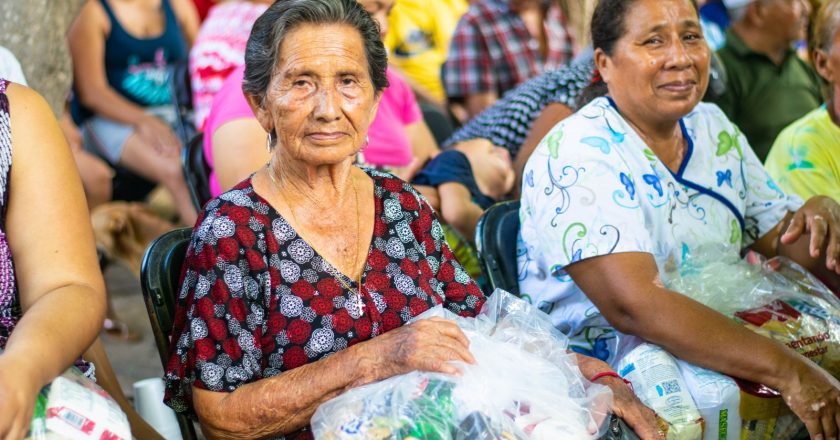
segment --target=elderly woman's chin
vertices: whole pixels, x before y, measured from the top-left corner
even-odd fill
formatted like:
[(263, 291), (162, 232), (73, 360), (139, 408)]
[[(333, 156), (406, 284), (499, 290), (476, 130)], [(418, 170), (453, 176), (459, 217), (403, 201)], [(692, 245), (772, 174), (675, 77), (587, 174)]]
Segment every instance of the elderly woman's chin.
[(352, 161), (360, 150), (361, 147), (356, 145), (353, 141), (336, 142), (312, 139), (305, 138), (293, 151), (292, 156), (301, 161), (312, 166), (327, 165), (333, 165), (342, 163), (348, 160)]

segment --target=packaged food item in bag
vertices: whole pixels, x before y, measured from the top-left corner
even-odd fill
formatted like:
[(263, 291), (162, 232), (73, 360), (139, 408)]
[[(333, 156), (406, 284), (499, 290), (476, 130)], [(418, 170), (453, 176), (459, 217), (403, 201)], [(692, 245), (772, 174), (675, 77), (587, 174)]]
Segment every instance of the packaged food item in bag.
[(667, 438), (678, 440), (691, 440), (703, 438), (703, 419), (694, 403), (680, 372), (676, 360), (662, 348), (648, 343), (643, 343), (631, 351), (618, 362), (616, 369), (621, 376), (631, 382), (634, 391), (642, 402), (653, 410), (668, 423)]
[(739, 411), (740, 399), (740, 390), (736, 382), (727, 376), (689, 363), (676, 358), (677, 364), (688, 391), (704, 421), (703, 440), (738, 440), (741, 436), (741, 419)]
[(77, 439), (114, 440), (131, 440), (131, 431), (127, 417), (113, 399), (97, 385), (85, 377), (76, 368), (71, 368), (41, 390), (37, 399), (29, 431), (25, 439), (30, 440)]
[(415, 318), (417, 320), (438, 317), (454, 321), (470, 340), (470, 350), (476, 360), (476, 365), (457, 364), (463, 374), (459, 377), (427, 372), (411, 372), (351, 390), (321, 405), (310, 421), (316, 439), (396, 439), (469, 440), (556, 439), (561, 438), (596, 439), (606, 431), (612, 394), (607, 387), (590, 383), (580, 374), (574, 355), (567, 352), (568, 339), (554, 328), (546, 316), (527, 303), (497, 289), (475, 319), (459, 317), (438, 306)]
[[(783, 257), (766, 260), (756, 254), (750, 254), (744, 259), (720, 246), (708, 246), (684, 257), (681, 265), (666, 265), (659, 267), (663, 282), (669, 288), (690, 297), (738, 322), (754, 332), (778, 341), (797, 351), (836, 377), (840, 379), (840, 301), (826, 286), (797, 264)], [(804, 425), (787, 407), (778, 393), (762, 385), (738, 381), (741, 390), (739, 410), (742, 418), (742, 439), (790, 439), (802, 432)]]

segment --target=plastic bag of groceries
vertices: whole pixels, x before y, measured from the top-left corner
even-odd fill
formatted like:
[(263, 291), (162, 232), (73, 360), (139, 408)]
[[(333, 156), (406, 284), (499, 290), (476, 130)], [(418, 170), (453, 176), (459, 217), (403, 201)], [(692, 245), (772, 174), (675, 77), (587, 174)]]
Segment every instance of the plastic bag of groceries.
[[(804, 269), (788, 259), (779, 257), (767, 260), (755, 254), (749, 254), (745, 260), (722, 246), (708, 246), (685, 256), (681, 265), (666, 265), (660, 269), (663, 282), (668, 288), (686, 295), (731, 318), (753, 331), (780, 342), (804, 355), (836, 377), (840, 377), (840, 302), (827, 287)], [(741, 439), (788, 439), (803, 433), (803, 424), (785, 405), (779, 393), (762, 385), (738, 380), (739, 389), (739, 412), (742, 419)], [(703, 397), (693, 396), (699, 407), (703, 404)]]
[(37, 440), (67, 439), (128, 440), (132, 439), (129, 421), (117, 403), (103, 390), (89, 379), (85, 378), (79, 370), (71, 368), (42, 389), (37, 398), (29, 430), (26, 439)]
[(497, 288), (475, 319), (459, 317), (439, 306), (419, 315), (415, 320), (442, 317), (456, 322), (470, 340), (470, 350), (476, 360), (476, 365), (458, 364), (464, 374), (459, 377), (433, 373), (417, 372), (401, 375), (351, 390), (321, 405), (310, 422), (316, 439), (443, 439), (461, 440), (597, 438), (605, 432), (612, 395), (608, 388), (585, 380), (577, 367), (575, 356), (567, 352), (567, 338), (553, 327), (547, 317), (529, 304)]

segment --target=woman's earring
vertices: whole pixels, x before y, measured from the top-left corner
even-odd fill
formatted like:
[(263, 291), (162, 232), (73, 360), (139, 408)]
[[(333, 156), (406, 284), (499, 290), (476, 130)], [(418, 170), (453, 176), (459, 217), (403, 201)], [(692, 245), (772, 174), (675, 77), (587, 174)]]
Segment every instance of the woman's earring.
[(366, 139), (364, 145), (362, 146), (361, 151), (365, 151), (364, 150), (369, 144), (369, 136), (366, 135)]
[(266, 145), (268, 153), (271, 153), (272, 149), (272, 136), (271, 132), (269, 132), (267, 137), (267, 141)]

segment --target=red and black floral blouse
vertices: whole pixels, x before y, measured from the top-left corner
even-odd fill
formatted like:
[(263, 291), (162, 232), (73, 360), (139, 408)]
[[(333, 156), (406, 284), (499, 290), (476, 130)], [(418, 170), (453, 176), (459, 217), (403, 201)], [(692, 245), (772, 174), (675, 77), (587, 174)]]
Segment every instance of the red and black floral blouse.
[[(361, 302), (356, 294), (356, 283), (321, 258), (269, 204), (254, 191), (250, 178), (207, 204), (198, 221), (187, 254), (172, 336), (173, 350), (165, 373), (166, 401), (177, 412), (191, 412), (191, 386), (214, 391), (231, 392), (240, 386), (307, 364), (398, 327), (438, 303), (461, 316), (474, 316), (484, 301), (483, 293), (457, 262), (445, 241), (441, 227), (428, 203), (406, 183), (390, 175), (366, 169), (374, 182), (375, 214), (373, 237), (362, 279)], [(311, 438), (308, 428), (285, 438)], [(354, 288), (346, 289), (339, 280)]]

